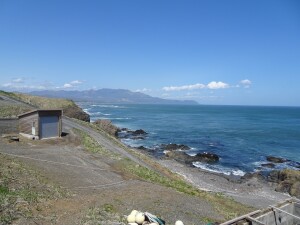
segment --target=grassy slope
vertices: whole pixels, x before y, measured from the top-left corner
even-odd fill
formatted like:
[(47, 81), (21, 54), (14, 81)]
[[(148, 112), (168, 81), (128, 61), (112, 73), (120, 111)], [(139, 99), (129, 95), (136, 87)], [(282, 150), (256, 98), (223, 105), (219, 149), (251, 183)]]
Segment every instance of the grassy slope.
[[(5, 101), (1, 101), (2, 99), (0, 98), (0, 118), (12, 118), (17, 116), (18, 115), (28, 111), (32, 110), (33, 107), (24, 105), (22, 104), (18, 104)], [(8, 92), (0, 91), (0, 96), (6, 96), (12, 98), (16, 98), (16, 96), (14, 93)]]
[(4, 107), (1, 107), (0, 112), (0, 117), (14, 117), (24, 112), (31, 110), (32, 108), (47, 109), (61, 109), (64, 111), (64, 115), (71, 117), (77, 118), (82, 120), (89, 121), (89, 116), (71, 100), (65, 99), (53, 98), (49, 98), (37, 96), (34, 96), (27, 94), (8, 92), (0, 91), (0, 95), (3, 95), (12, 98), (16, 99), (25, 103), (29, 104), (28, 106), (22, 105), (11, 104)]
[(0, 91), (0, 95), (4, 95), (21, 101), (31, 105), (39, 108), (42, 109), (54, 108), (59, 109), (66, 108), (72, 106), (76, 105), (75, 104), (73, 101), (65, 99), (48, 98), (44, 97), (34, 96), (27, 94), (20, 93), (8, 92)]
[[(138, 157), (142, 158), (150, 164), (156, 168), (160, 168), (160, 169), (164, 175), (159, 174), (159, 173), (137, 165), (129, 159), (120, 159), (116, 164), (117, 169), (122, 171), (129, 176), (133, 176), (139, 179), (149, 182), (155, 183), (163, 186), (168, 187), (185, 194), (197, 197), (210, 202), (217, 211), (227, 219), (231, 219), (236, 217), (247, 213), (254, 210), (254, 209), (239, 203), (230, 198), (227, 197), (220, 193), (211, 193), (199, 190), (188, 183), (181, 177), (164, 168), (161, 167), (152, 160), (146, 156), (142, 154), (134, 154)], [(85, 133), (81, 131), (77, 131), (81, 136), (84, 147), (92, 152), (96, 152), (102, 154), (107, 154), (107, 150), (103, 149), (94, 139)], [(209, 221), (214, 221), (214, 218), (205, 218)], [(114, 137), (110, 137), (116, 141), (117, 141)], [(124, 147), (120, 142), (120, 146)], [(90, 126), (96, 128), (92, 125), (88, 125)], [(130, 151), (129, 148), (125, 150)], [(99, 128), (96, 129), (99, 131)]]
[(40, 210), (41, 205), (45, 200), (62, 198), (67, 196), (67, 192), (64, 191), (59, 187), (52, 184), (38, 172), (26, 165), (9, 157), (0, 154), (0, 224), (9, 224), (14, 220), (22, 218), (28, 220), (36, 218), (37, 214)]

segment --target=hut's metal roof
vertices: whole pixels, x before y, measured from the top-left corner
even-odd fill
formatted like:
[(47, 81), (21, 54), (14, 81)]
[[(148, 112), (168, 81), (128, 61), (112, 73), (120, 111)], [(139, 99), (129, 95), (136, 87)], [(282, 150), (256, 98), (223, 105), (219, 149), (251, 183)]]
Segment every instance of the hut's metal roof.
[(35, 113), (44, 112), (61, 112), (62, 114), (62, 109), (34, 109), (36, 110), (32, 110), (18, 115), (18, 118), (31, 114)]

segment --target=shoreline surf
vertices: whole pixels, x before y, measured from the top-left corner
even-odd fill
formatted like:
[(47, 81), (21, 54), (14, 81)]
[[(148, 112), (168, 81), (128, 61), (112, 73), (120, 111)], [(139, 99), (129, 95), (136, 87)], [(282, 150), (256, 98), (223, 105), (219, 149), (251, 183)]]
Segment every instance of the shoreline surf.
[[(292, 126), (296, 120), (300, 120), (299, 116), (295, 116), (294, 110), (300, 110), (294, 107), (291, 113), (292, 122), (284, 117), (285, 109), (290, 109), (290, 107), (279, 108), (279, 112), (272, 113), (269, 109), (273, 109), (273, 107), (259, 107), (233, 106), (235, 107), (226, 106), (225, 109), (221, 106), (197, 106), (199, 107), (166, 106), (163, 108), (153, 105), (148, 106), (132, 105), (115, 105), (91, 103), (78, 103), (86, 112), (90, 114), (92, 120), (101, 119), (108, 119), (119, 127), (127, 127), (130, 129), (144, 129), (149, 133), (146, 137), (141, 139), (121, 138), (123, 143), (132, 147), (144, 147), (162, 155), (161, 151), (157, 146), (170, 143), (185, 144), (192, 148), (187, 153), (191, 155), (206, 151), (213, 152), (220, 155), (220, 161), (215, 164), (200, 163), (195, 162), (194, 166), (213, 172), (228, 175), (235, 174), (233, 175), (242, 176), (247, 173), (261, 170), (267, 172), (272, 170), (288, 168), (299, 171), (300, 163), (296, 161), (289, 160), (283, 163), (272, 163), (273, 168), (263, 166), (271, 163), (266, 160), (266, 156), (271, 155), (278, 157), (294, 159), (293, 155), (290, 152), (290, 157), (286, 157), (283, 150), (277, 150), (277, 152), (270, 150), (266, 153), (260, 148), (287, 149), (298, 145), (294, 140), (300, 133), (297, 126)], [(282, 126), (282, 129), (290, 130), (294, 129), (294, 133), (288, 133), (292, 137), (289, 144), (284, 138), (280, 139), (270, 137), (272, 132), (278, 135), (277, 129), (284, 123), (283, 118), (290, 123), (286, 127)], [(184, 116), (192, 119), (194, 124), (188, 126), (184, 124)], [(202, 127), (197, 120), (201, 116)], [(205, 125), (207, 125), (208, 134), (204, 135), (206, 130)], [(264, 142), (264, 136), (267, 136), (268, 141)], [(192, 127), (196, 125), (200, 132)], [(262, 126), (267, 124), (267, 129)], [(224, 112), (217, 112), (222, 109)], [(262, 125), (257, 122), (261, 121)], [(254, 110), (262, 110), (257, 112)]]

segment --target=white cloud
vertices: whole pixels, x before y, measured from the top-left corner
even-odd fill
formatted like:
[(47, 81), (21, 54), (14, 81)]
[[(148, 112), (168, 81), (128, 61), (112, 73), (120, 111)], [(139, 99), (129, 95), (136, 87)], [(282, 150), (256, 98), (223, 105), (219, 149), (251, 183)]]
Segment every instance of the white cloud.
[(77, 80), (73, 80), (75, 81), (71, 81), (70, 84), (77, 85), (78, 84), (82, 84), (84, 82)]
[(72, 88), (73, 86), (73, 85), (69, 83), (65, 83), (63, 86), (63, 88)]
[(240, 82), (244, 87), (245, 88), (249, 88), (252, 83), (249, 79), (243, 79), (245, 80), (241, 80)]
[(15, 78), (17, 79), (13, 79), (12, 82), (15, 83), (23, 83), (25, 81), (21, 78)]
[(47, 87), (43, 85), (30, 85), (15, 83), (5, 83), (7, 84), (3, 84), (2, 87), (4, 87), (8, 89), (9, 90), (37, 90), (37, 89), (39, 90), (43, 90), (48, 88), (50, 87), (45, 88)]
[(12, 85), (12, 83), (6, 83), (1, 86), (5, 87), (11, 87)]
[(136, 92), (150, 92), (151, 90), (152, 89), (142, 88), (144, 89), (138, 89), (134, 91)]
[(204, 84), (196, 83), (198, 84), (189, 85), (179, 86), (175, 86), (163, 87), (163, 90), (166, 91), (175, 91), (190, 90), (202, 89), (206, 87)]
[(211, 82), (207, 85), (207, 88), (212, 89), (219, 89), (228, 88), (229, 86), (228, 84), (220, 81), (218, 82), (213, 81)]
[(205, 85), (200, 83), (189, 85), (179, 86), (175, 86), (163, 87), (163, 90), (166, 91), (179, 91), (188, 90), (205, 89), (205, 88), (212, 89), (217, 89), (228, 88), (229, 86), (228, 84), (220, 81), (218, 82), (213, 81)]
[(66, 83), (61, 87), (56, 87), (59, 88), (71, 88), (76, 87), (81, 84), (83, 83), (83, 81), (75, 80), (68, 83)]

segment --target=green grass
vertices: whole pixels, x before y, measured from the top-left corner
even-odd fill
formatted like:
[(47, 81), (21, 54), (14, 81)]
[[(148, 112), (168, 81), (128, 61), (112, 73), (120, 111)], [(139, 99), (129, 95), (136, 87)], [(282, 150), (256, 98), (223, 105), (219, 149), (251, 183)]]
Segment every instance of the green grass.
[(211, 203), (217, 211), (225, 217), (225, 219), (231, 219), (254, 210), (253, 208), (246, 206), (235, 201), (231, 198), (227, 197), (220, 193), (211, 193), (204, 191), (199, 190), (179, 177), (175, 177), (171, 178), (161, 175), (154, 171), (144, 167), (138, 165), (128, 159), (124, 159), (119, 162), (119, 169), (123, 169), (124, 171), (129, 173), (145, 181), (154, 183), (159, 184), (166, 187), (171, 188), (179, 192), (189, 195), (201, 198)]
[[(14, 117), (17, 115), (33, 109), (62, 109), (65, 116), (78, 118), (84, 120), (89, 120), (89, 115), (87, 114), (71, 100), (67, 99), (53, 98), (49, 98), (19, 93), (0, 91), (0, 95), (9, 97), (20, 101), (27, 104), (22, 105), (17, 103), (9, 103), (6, 101), (0, 101), (0, 117)], [(2, 107), (4, 104), (5, 108)]]
[[(170, 175), (169, 176), (165, 176), (155, 171), (139, 165), (135, 163), (132, 160), (125, 158), (118, 160), (115, 164), (116, 168), (120, 171), (127, 175), (149, 182), (161, 185), (175, 190), (182, 193), (200, 198), (211, 203), (216, 211), (218, 211), (227, 220), (249, 212), (255, 209), (251, 208), (237, 202), (221, 193), (211, 193), (204, 191), (199, 190), (192, 185), (187, 182), (181, 177), (169, 171), (165, 167), (163, 172)], [(77, 130), (81, 135), (83, 139), (83, 143), (84, 147), (92, 152), (99, 152), (103, 154), (108, 152), (105, 148), (101, 147), (95, 140), (84, 132)], [(142, 154), (137, 154), (136, 152), (136, 156), (142, 158), (147, 157)], [(209, 218), (205, 218), (206, 221), (213, 221), (213, 219)], [(129, 148), (125, 150), (130, 151)], [(150, 161), (149, 157), (146, 159)], [(151, 162), (154, 164), (156, 165), (155, 162)], [(93, 128), (93, 125), (89, 126)]]
[(20, 105), (1, 105), (0, 108), (0, 118), (16, 118), (18, 115), (26, 112), (32, 110), (30, 107), (28, 107)]
[(55, 98), (49, 98), (37, 96), (29, 95), (30, 94), (16, 93), (10, 92), (0, 91), (0, 95), (2, 95), (16, 99), (36, 107), (41, 109), (56, 108), (58, 109), (65, 108), (76, 105), (72, 100)]
[[(31, 218), (33, 215), (33, 209), (40, 203), (50, 199), (57, 199), (69, 196), (68, 191), (50, 182), (38, 172), (32, 168), (18, 161), (6, 156), (0, 154), (0, 224), (10, 224), (14, 220), (20, 217)], [(25, 207), (18, 207), (18, 201), (25, 202)]]
[(85, 132), (78, 129), (74, 128), (74, 132), (80, 136), (82, 144), (86, 150), (87, 150), (93, 153), (98, 153), (102, 155), (107, 156), (114, 159), (120, 159), (120, 155), (117, 154), (110, 151), (109, 151), (102, 146), (93, 138)]
[(125, 225), (126, 219), (124, 216), (120, 215), (112, 204), (105, 204), (102, 206), (96, 207), (92, 207), (87, 210), (84, 217), (81, 222), (81, 224), (90, 224), (105, 225), (108, 223), (124, 224)]

